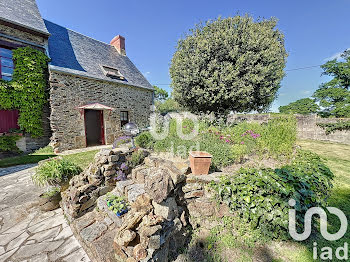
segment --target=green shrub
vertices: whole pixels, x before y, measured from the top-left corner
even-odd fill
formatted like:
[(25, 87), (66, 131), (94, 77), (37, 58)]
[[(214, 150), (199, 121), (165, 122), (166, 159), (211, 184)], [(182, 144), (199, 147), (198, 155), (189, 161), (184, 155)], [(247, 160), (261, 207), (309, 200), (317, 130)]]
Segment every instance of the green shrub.
[(265, 153), (272, 157), (277, 158), (285, 157), (290, 158), (292, 155), (296, 141), (297, 135), (297, 125), (295, 116), (291, 115), (284, 115), (280, 116), (276, 116), (269, 120), (268, 124), (263, 130), (261, 137), (260, 150)]
[(143, 151), (142, 151), (139, 150), (132, 153), (130, 159), (128, 159), (128, 166), (129, 168), (133, 168), (143, 163), (144, 159), (145, 159), (145, 155)]
[(20, 151), (16, 144), (16, 141), (22, 137), (18, 135), (2, 135), (4, 136), (0, 136), (0, 151), (15, 152), (20, 152)]
[(234, 163), (235, 157), (233, 153), (233, 149), (231, 144), (227, 143), (224, 139), (220, 139), (220, 136), (218, 136), (212, 133), (203, 133), (200, 139), (200, 150), (208, 152), (213, 156), (211, 166), (214, 169), (216, 169), (227, 166)]
[(338, 121), (340, 122), (332, 123), (317, 123), (317, 125), (324, 129), (327, 135), (332, 133), (336, 131), (350, 130), (350, 121)]
[(150, 132), (146, 131), (148, 132), (143, 132), (135, 138), (135, 144), (140, 147), (143, 148), (152, 148), (155, 141), (154, 140)]
[(57, 158), (53, 158), (45, 161), (40, 163), (36, 170), (35, 174), (32, 175), (32, 179), (33, 183), (39, 186), (43, 186), (47, 184), (50, 185), (58, 185), (63, 184), (69, 181), (71, 177), (75, 176), (82, 172), (81, 168), (73, 163), (69, 162), (68, 160)]
[(332, 173), (316, 154), (305, 151), (299, 151), (296, 157), (291, 164), (278, 169), (241, 169), (237, 175), (223, 177), (221, 183), (212, 183), (212, 187), (216, 190), (221, 201), (225, 202), (232, 210), (237, 212), (244, 221), (250, 224), (253, 228), (257, 229), (265, 236), (273, 238), (283, 238), (288, 236), (288, 200), (293, 199), (296, 201), (297, 223), (300, 229), (303, 224), (305, 211), (311, 207), (325, 205), (332, 185), (331, 181), (333, 177)]

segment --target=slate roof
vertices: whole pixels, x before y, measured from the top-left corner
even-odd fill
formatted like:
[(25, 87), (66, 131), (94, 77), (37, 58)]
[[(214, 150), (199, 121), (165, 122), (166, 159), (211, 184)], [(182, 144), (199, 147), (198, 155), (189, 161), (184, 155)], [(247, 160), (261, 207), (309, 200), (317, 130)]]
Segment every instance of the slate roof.
[(12, 23), (44, 34), (48, 35), (48, 32), (46, 28), (43, 20), (41, 16), (37, 5), (35, 0), (0, 0), (0, 19), (4, 21)]
[[(141, 87), (153, 90), (152, 86), (130, 60), (127, 56), (120, 55), (116, 49), (110, 45), (91, 38), (51, 22), (46, 20), (44, 20), (46, 27), (51, 35), (49, 39), (48, 49), (51, 60), (50, 65), (50, 69), (77, 75), (126, 84), (134, 86)], [(107, 66), (115, 68), (125, 77), (126, 81), (112, 79), (106, 76), (103, 71), (102, 66)]]

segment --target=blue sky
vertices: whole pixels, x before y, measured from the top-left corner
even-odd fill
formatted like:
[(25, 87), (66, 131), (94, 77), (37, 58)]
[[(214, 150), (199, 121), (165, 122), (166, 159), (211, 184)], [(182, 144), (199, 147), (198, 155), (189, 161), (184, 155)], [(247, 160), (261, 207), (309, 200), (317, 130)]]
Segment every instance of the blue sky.
[[(132, 1), (90, 0), (63, 0), (57, 1), (37, 0), (42, 16), (51, 21), (104, 42), (108, 43), (115, 35), (120, 34), (126, 38), (126, 52), (129, 57), (152, 84), (157, 85), (170, 91), (169, 65), (177, 43), (178, 39), (198, 22), (216, 18), (220, 16), (225, 17), (248, 13), (255, 17), (275, 17), (279, 19), (278, 27), (285, 35), (285, 45), (289, 54), (286, 70), (323, 64), (329, 58), (333, 57), (346, 49), (350, 47), (350, 27), (348, 22), (350, 7), (350, 0), (295, 0), (291, 1), (261, 0), (232, 1), (182, 0), (175, 1), (165, 0)], [(298, 99), (310, 96), (322, 82), (327, 81), (327, 77), (321, 77), (321, 70), (318, 66), (311, 69), (288, 71), (286, 76), (283, 80), (279, 95), (272, 108), (276, 110), (278, 106), (287, 104)]]

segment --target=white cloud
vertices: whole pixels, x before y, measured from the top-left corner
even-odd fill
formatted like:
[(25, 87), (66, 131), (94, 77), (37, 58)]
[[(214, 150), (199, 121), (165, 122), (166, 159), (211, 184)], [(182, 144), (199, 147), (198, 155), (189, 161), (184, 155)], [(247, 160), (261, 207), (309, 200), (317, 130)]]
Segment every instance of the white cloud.
[(306, 95), (312, 94), (311, 93), (311, 91), (309, 90), (305, 90), (301, 91), (301, 94)]
[[(325, 58), (324, 61), (329, 61), (334, 59), (338, 59), (337, 60), (341, 58), (341, 54), (345, 51), (336, 53), (330, 57), (329, 58)], [(349, 48), (345, 50), (350, 50), (350, 48)]]
[(146, 77), (150, 75), (152, 73), (148, 71), (146, 72), (145, 72), (142, 74)]

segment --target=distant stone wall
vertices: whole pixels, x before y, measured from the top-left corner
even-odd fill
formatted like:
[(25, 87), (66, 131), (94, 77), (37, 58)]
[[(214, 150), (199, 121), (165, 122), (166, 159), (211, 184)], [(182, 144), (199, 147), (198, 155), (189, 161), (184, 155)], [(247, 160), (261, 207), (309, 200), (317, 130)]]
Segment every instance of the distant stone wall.
[[(322, 118), (315, 115), (296, 115), (297, 121), (297, 134), (299, 139), (309, 139), (314, 140), (334, 142), (339, 143), (350, 144), (350, 131), (336, 131), (333, 133), (326, 135), (325, 130), (317, 125), (319, 123), (334, 123), (340, 120), (335, 118)], [(230, 115), (227, 120), (230, 124), (235, 121), (242, 121), (244, 120), (250, 122), (266, 123), (271, 118), (271, 114), (246, 114), (244, 115)], [(349, 122), (350, 118), (346, 119), (340, 119)]]
[(110, 82), (96, 80), (50, 71), (50, 79), (51, 127), (53, 133), (51, 142), (55, 149), (59, 151), (85, 147), (86, 146), (85, 137), (85, 132), (84, 115), (79, 111), (77, 107), (93, 103), (99, 103), (114, 108), (114, 111), (104, 110), (104, 124), (106, 144), (112, 144), (117, 136), (121, 135), (120, 111), (128, 111), (129, 115), (130, 121), (134, 122), (140, 127), (147, 127), (148, 121), (151, 111), (152, 97), (153, 91)]

